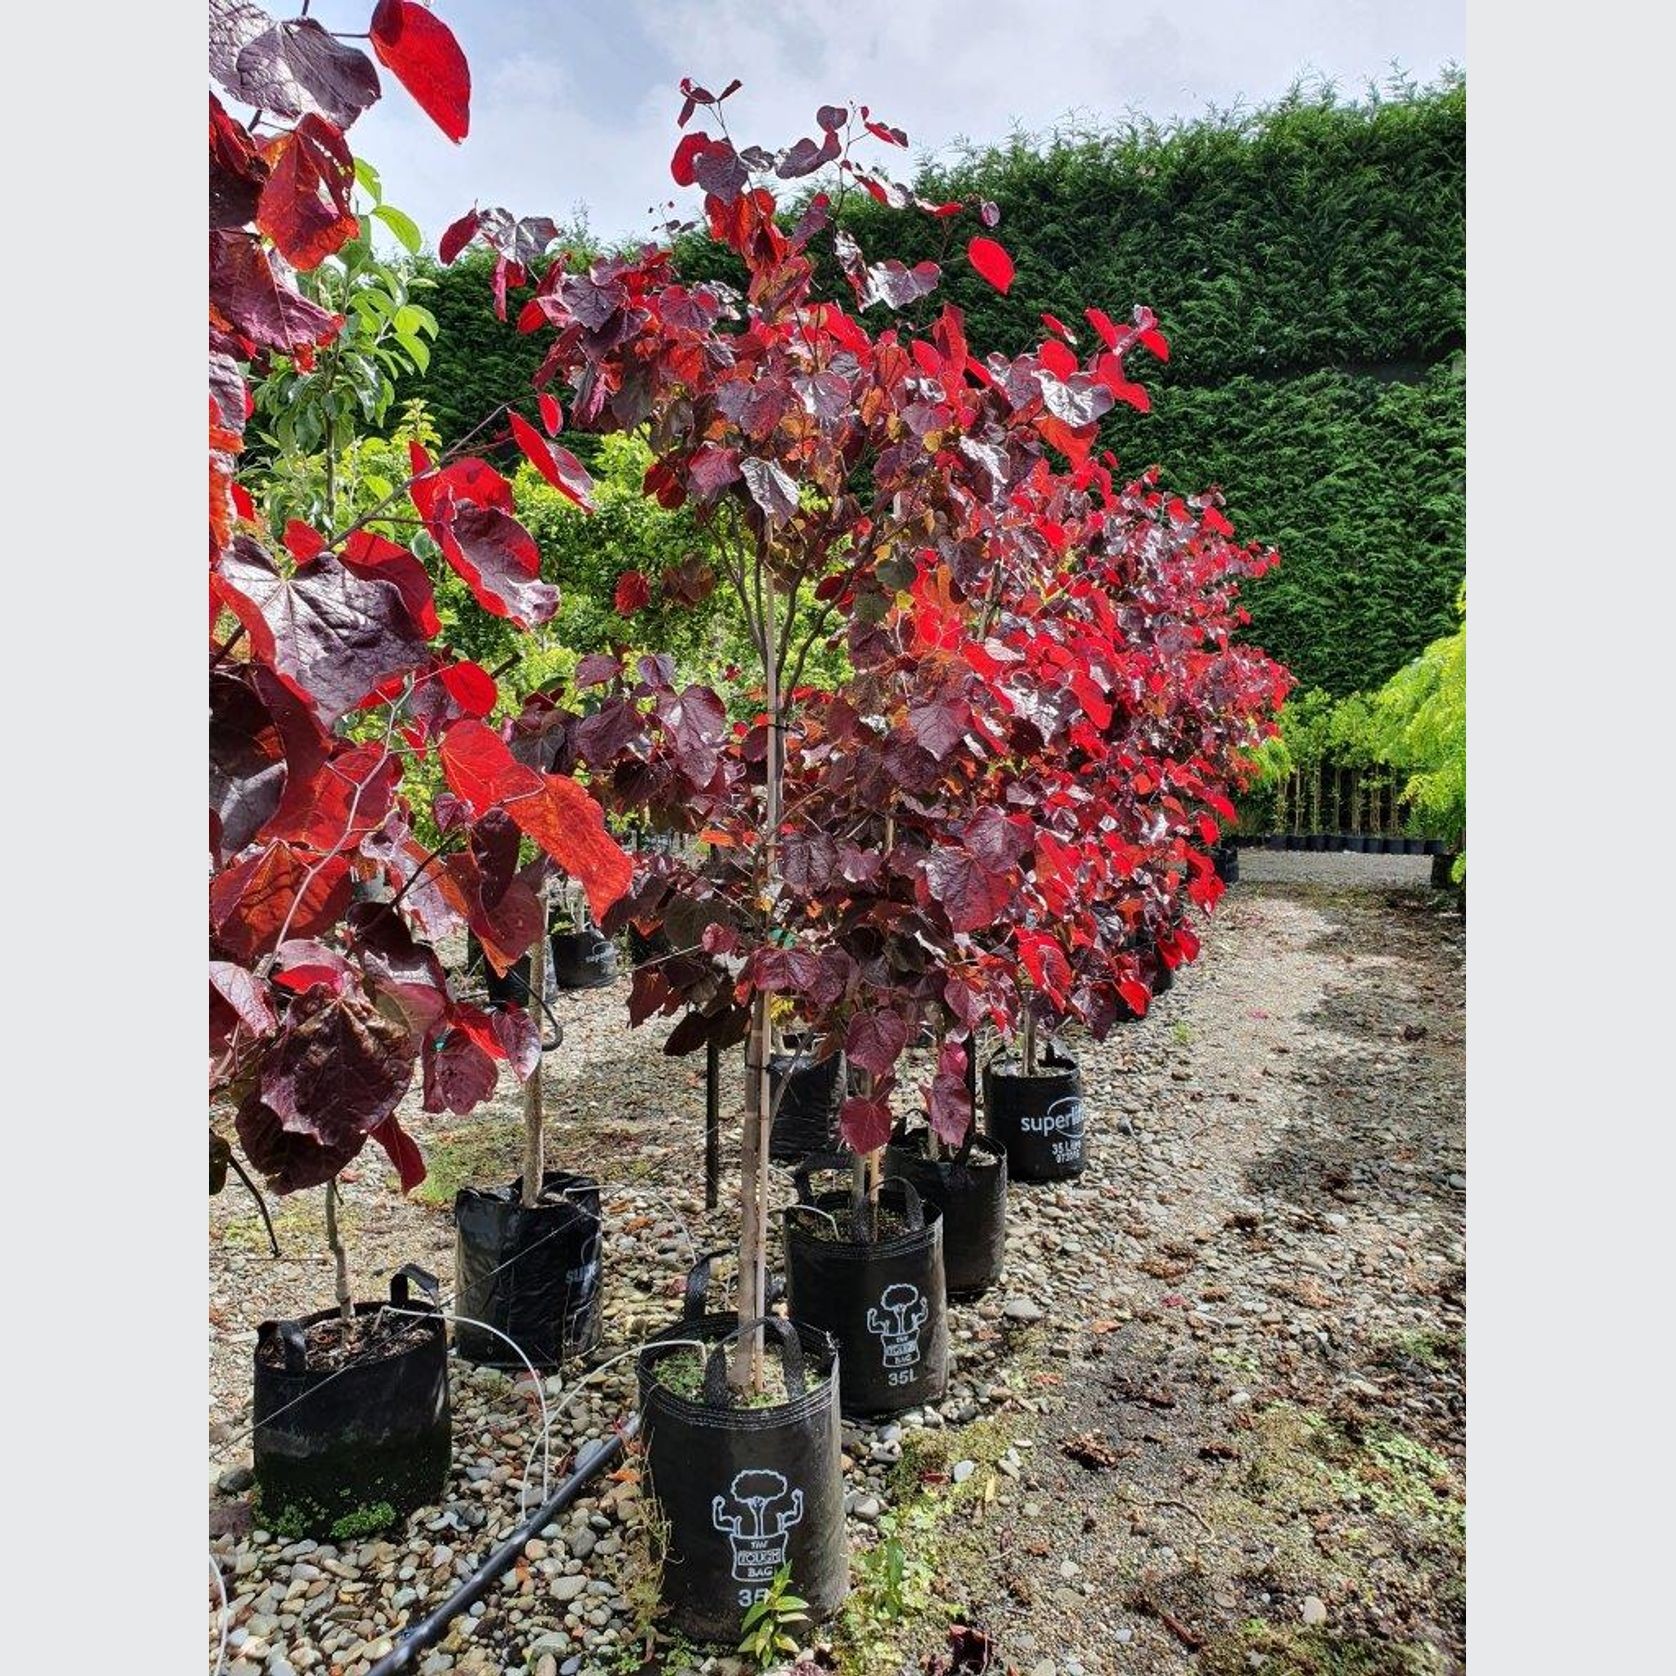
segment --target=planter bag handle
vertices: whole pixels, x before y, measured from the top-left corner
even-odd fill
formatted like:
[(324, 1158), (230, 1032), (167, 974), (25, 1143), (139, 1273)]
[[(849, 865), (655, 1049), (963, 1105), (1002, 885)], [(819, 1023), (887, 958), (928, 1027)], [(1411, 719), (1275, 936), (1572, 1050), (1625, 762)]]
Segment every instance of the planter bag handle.
[(409, 1282), (414, 1282), (425, 1292), (432, 1307), (438, 1307), (440, 1298), (440, 1285), (436, 1276), (416, 1264), (410, 1263), (404, 1265), (392, 1275), (390, 1283), (390, 1301), (397, 1308), (408, 1308), (410, 1299)]
[(925, 1225), (923, 1200), (917, 1188), (905, 1177), (886, 1177), (880, 1181), (879, 1196), (882, 1201), (886, 1187), (895, 1187), (901, 1190), (910, 1232), (921, 1232)]
[(711, 1265), (716, 1258), (732, 1255), (730, 1248), (718, 1248), (699, 1257), (689, 1271), (685, 1281), (681, 1320), (688, 1324), (697, 1322), (704, 1316), (711, 1276)]
[(307, 1371), (306, 1338), (302, 1327), (299, 1322), (292, 1320), (282, 1320), (273, 1324), (282, 1350), (284, 1369), (288, 1374), (301, 1374)]
[(811, 1179), (814, 1174), (829, 1172), (849, 1173), (854, 1160), (852, 1154), (837, 1152), (810, 1153), (800, 1161), (792, 1173), (800, 1204), (812, 1205), (814, 1201)]
[(806, 1392), (806, 1379), (802, 1346), (796, 1329), (788, 1319), (777, 1316), (763, 1316), (732, 1330), (716, 1343), (706, 1361), (703, 1394), (705, 1406), (719, 1409), (727, 1404), (725, 1349), (739, 1339), (759, 1327), (772, 1328), (780, 1340), (783, 1373), (789, 1393), (796, 1399)]

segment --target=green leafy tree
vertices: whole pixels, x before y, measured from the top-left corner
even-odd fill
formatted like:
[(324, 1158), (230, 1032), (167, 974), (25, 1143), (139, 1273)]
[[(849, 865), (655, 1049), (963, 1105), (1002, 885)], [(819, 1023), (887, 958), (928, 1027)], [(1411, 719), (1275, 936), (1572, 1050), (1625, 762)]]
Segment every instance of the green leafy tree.
[(1372, 744), (1378, 758), (1406, 777), (1402, 793), (1417, 823), (1463, 851), (1456, 876), (1463, 879), (1466, 818), (1466, 662), (1465, 590), (1457, 601), (1462, 626), (1454, 633), (1436, 640), (1394, 676), (1372, 697)]

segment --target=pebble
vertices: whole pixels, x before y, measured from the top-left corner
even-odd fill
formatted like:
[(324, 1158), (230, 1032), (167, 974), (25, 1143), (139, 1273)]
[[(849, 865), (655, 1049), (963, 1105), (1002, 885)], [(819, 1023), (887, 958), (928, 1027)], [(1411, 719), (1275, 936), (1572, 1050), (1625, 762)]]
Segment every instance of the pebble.
[(240, 1464), (221, 1473), (216, 1481), (218, 1490), (225, 1494), (236, 1495), (248, 1490), (254, 1484), (254, 1472), (248, 1464)]
[(875, 1496), (868, 1496), (859, 1500), (854, 1507), (854, 1517), (864, 1523), (875, 1524), (882, 1515), (883, 1507), (879, 1498)]
[(971, 1477), (976, 1469), (976, 1461), (965, 1459), (954, 1463), (952, 1470), (952, 1479), (955, 1484), (961, 1484)]
[(579, 1574), (555, 1578), (549, 1590), (553, 1599), (561, 1603), (567, 1603), (575, 1600), (583, 1594), (587, 1587), (587, 1579)]
[(1044, 1319), (1044, 1312), (1035, 1302), (1025, 1297), (1011, 1297), (1003, 1304), (1003, 1314), (1012, 1321), (1023, 1323), (1034, 1323)]
[(1300, 1606), (1300, 1615), (1305, 1625), (1314, 1626), (1326, 1623), (1328, 1615), (1327, 1610), (1323, 1602), (1316, 1595), (1305, 1595)]

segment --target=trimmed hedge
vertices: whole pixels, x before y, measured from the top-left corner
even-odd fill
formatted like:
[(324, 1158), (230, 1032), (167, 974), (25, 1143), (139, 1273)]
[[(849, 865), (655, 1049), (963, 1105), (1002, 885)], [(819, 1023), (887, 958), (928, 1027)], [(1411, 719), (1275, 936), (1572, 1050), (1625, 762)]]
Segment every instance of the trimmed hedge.
[[(841, 216), (871, 258), (940, 259), (945, 283), (905, 317), (922, 324), (950, 300), (966, 311), (971, 342), (1015, 353), (1041, 340), (1044, 309), (1079, 327), (1081, 304), (1095, 301), (1120, 318), (1135, 301), (1153, 307), (1173, 349), (1168, 365), (1135, 356), (1135, 373), (1154, 394), (1149, 418), (1122, 409), (1108, 421), (1109, 441), (1129, 468), (1160, 462), (1179, 489), (1221, 483), (1240, 534), (1280, 546), (1285, 563), (1248, 593), (1254, 639), (1291, 666), (1302, 684), (1341, 694), (1377, 685), (1453, 626), (1452, 605), (1464, 572), (1465, 86), (1456, 83), (1348, 106), (1296, 95), (1264, 111), (1215, 117), (1173, 128), (1137, 125), (1035, 149), (1024, 139), (924, 172), (917, 184), (926, 197), (991, 197), (1003, 210), (998, 236), (1014, 256), (1018, 277), (1005, 298), (973, 273), (963, 253), (971, 218), (948, 224), (885, 209), (852, 190)], [(474, 257), (440, 273), (430, 301), (442, 328), (423, 392), (445, 437), (460, 436), (510, 390), (526, 390), (543, 346), (492, 317), (487, 261)], [(678, 254), (691, 277), (733, 278), (728, 252), (693, 239)]]

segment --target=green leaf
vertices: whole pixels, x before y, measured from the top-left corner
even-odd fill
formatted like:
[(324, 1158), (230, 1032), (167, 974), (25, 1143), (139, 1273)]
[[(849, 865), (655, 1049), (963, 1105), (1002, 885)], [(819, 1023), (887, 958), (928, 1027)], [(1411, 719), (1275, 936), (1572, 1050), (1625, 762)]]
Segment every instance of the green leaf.
[(379, 204), (372, 213), (381, 220), (402, 246), (411, 254), (418, 254), (422, 243), (420, 231), (415, 222), (404, 213), (390, 205)]
[(375, 204), (381, 203), (382, 193), (380, 177), (375, 167), (363, 157), (357, 157), (354, 161), (354, 171), (357, 182), (372, 198)]

